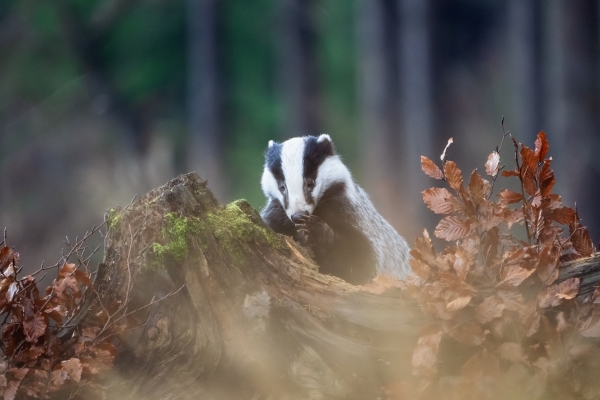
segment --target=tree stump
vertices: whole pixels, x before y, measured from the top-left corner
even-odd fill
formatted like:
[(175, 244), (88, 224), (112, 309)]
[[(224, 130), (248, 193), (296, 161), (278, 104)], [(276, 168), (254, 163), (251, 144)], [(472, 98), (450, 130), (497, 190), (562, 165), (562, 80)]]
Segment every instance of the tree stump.
[[(108, 398), (174, 399), (385, 399), (386, 385), (411, 376), (411, 359), (419, 330), (427, 324), (427, 318), (401, 288), (401, 283), (353, 286), (337, 278), (320, 274), (307, 251), (292, 240), (271, 231), (246, 201), (240, 200), (223, 207), (218, 204), (204, 180), (193, 172), (179, 177), (148, 193), (121, 213), (108, 213), (104, 261), (100, 266), (95, 284), (98, 295), (85, 298), (82, 323), (102, 310), (102, 304), (113, 302), (126, 305), (133, 327), (112, 338), (119, 352), (113, 370), (114, 382), (107, 390)], [(562, 270), (559, 280), (585, 275), (589, 280), (582, 279), (581, 294), (587, 294), (598, 282), (598, 257)]]

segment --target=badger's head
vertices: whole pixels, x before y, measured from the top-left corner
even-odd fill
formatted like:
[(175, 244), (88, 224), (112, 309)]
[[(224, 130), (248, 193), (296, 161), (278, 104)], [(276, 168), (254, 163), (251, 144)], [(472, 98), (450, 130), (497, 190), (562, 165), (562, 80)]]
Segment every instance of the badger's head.
[(336, 154), (334, 146), (329, 135), (323, 134), (318, 137), (310, 136), (293, 138), (281, 143), (269, 142), (268, 148), (265, 153), (265, 164), (261, 184), (263, 191), (267, 197), (280, 202), (289, 218), (293, 220), (293, 216), (297, 214), (312, 214), (319, 202), (331, 188), (342, 189), (351, 181), (351, 174)]

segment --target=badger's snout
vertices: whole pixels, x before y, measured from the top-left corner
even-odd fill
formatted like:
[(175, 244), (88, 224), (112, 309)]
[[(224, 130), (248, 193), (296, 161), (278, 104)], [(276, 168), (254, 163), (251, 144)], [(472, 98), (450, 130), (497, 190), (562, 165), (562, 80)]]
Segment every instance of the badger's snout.
[(292, 222), (297, 223), (301, 222), (301, 218), (304, 216), (306, 216), (310, 215), (308, 211), (299, 211), (301, 212), (297, 212), (292, 215), (291, 214), (290, 220), (291, 218)]

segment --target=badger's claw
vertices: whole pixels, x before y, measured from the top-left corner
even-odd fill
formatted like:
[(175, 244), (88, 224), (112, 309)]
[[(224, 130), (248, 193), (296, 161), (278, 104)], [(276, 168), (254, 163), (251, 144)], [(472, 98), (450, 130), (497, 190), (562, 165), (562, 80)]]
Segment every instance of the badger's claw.
[(328, 224), (323, 221), (318, 217), (314, 215), (303, 215), (294, 219), (295, 225), (300, 238), (300, 242), (315, 251), (331, 243), (335, 240), (335, 233)]

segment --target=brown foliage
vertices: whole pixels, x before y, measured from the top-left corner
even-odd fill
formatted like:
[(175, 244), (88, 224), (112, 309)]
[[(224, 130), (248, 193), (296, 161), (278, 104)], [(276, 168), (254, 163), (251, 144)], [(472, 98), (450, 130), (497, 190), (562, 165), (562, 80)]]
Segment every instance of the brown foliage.
[[(101, 388), (95, 381), (99, 373), (111, 368), (116, 349), (110, 342), (103, 340), (108, 336), (97, 337), (101, 327), (82, 327), (81, 331), (68, 324), (76, 318), (82, 297), (86, 289), (91, 291), (92, 285), (85, 262), (80, 263), (87, 271), (80, 269), (65, 256), (59, 264), (48, 268), (42, 267), (33, 274), (20, 278), (19, 254), (5, 245), (6, 239), (0, 251), (0, 312), (3, 319), (0, 344), (3, 352), (3, 360), (0, 366), (0, 392), (5, 400), (17, 398), (47, 398), (65, 393), (75, 393), (82, 388)], [(51, 286), (47, 287), (45, 296), (41, 295), (37, 286), (37, 274), (54, 268), (58, 273)], [(83, 255), (76, 249), (71, 255)]]
[(539, 132), (533, 150), (514, 140), (516, 169), (502, 172), (501, 176), (519, 180), (521, 193), (505, 189), (499, 192), (495, 201), (490, 197), (500, 168), (499, 148), (490, 154), (485, 165), (487, 175), (492, 177), (493, 183), (483, 179), (475, 170), (471, 175), (468, 186), (464, 188), (462, 173), (455, 163), (444, 159), (440, 169), (427, 157), (422, 157), (423, 169), (428, 175), (439, 179), (439, 174), (430, 171), (444, 171), (443, 177), (455, 194), (444, 188), (432, 188), (423, 192), (424, 203), (435, 213), (444, 215), (435, 230), (435, 236), (452, 243), (441, 252), (435, 251), (427, 231), (417, 241), (412, 253), (413, 276), (409, 278), (407, 288), (434, 322), (421, 335), (413, 354), (414, 374), (422, 380), (409, 391), (423, 398), (447, 399), (462, 398), (509, 398), (517, 394), (523, 398), (537, 398), (547, 395), (565, 398), (599, 398), (600, 382), (593, 378), (600, 372), (599, 359), (600, 309), (595, 305), (600, 291), (586, 305), (577, 299), (580, 284), (579, 277), (556, 283), (560, 262), (592, 255), (595, 251), (587, 229), (581, 225), (576, 210), (562, 205), (561, 197), (551, 192), (556, 181), (548, 154), (549, 146), (545, 133)]

